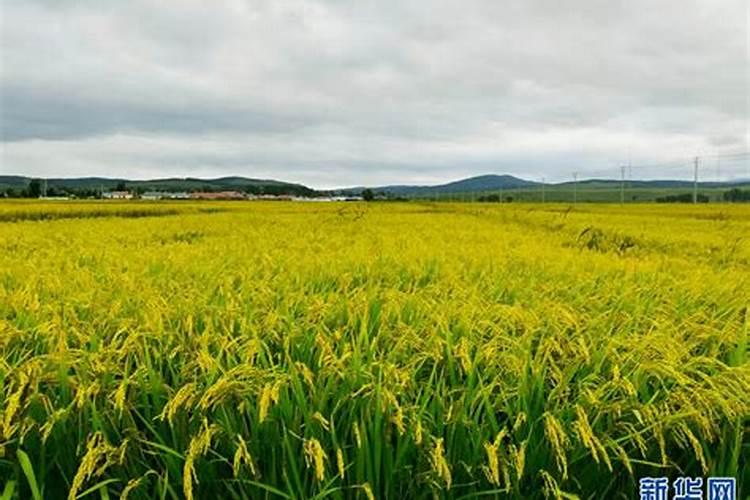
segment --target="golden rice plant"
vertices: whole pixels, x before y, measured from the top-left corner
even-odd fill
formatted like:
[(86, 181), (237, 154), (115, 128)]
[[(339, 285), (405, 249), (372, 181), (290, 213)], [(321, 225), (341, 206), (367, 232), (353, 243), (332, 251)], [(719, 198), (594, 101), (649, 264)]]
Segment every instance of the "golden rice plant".
[(750, 493), (750, 361), (750, 206), (586, 205), (401, 204), (1, 202), (0, 217), (0, 492), (3, 498), (363, 498), (636, 498), (639, 476), (736, 476), (741, 496)]

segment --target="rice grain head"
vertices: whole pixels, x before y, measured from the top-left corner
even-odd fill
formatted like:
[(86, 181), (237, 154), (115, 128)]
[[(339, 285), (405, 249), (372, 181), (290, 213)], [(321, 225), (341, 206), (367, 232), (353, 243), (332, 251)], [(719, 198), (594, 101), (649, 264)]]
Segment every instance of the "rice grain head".
[(369, 483), (365, 482), (367, 483), (362, 484), (361, 488), (362, 488), (364, 492), (367, 499), (368, 500), (375, 500), (375, 496), (374, 495), (371, 487)]
[(546, 412), (544, 415), (544, 425), (545, 433), (553, 451), (558, 468), (562, 474), (563, 479), (567, 479), (567, 467), (566, 450), (569, 440), (560, 422), (550, 413)]
[(159, 417), (162, 421), (167, 420), (172, 427), (174, 424), (174, 418), (179, 410), (184, 407), (186, 408), (190, 406), (197, 393), (197, 387), (195, 383), (189, 383), (182, 386), (174, 395), (164, 407)]
[(448, 462), (446, 461), (444, 447), (444, 438), (437, 438), (431, 452), (430, 459), (433, 470), (437, 475), (437, 476), (443, 480), (446, 486), (446, 490), (450, 490), (452, 482), (452, 478), (450, 468)]
[(304, 454), (307, 467), (314, 469), (315, 476), (318, 481), (323, 481), (325, 477), (325, 463), (327, 457), (319, 441), (314, 438), (309, 439), (305, 439), (303, 445)]
[(340, 477), (343, 480), (345, 477), (345, 466), (343, 454), (341, 448), (337, 448), (336, 451), (337, 466)]
[(239, 476), (241, 465), (245, 463), (253, 477), (259, 477), (256, 465), (248, 449), (245, 441), (239, 433), (237, 436), (237, 448), (234, 455), (233, 462), (233, 474), (236, 479)]
[(86, 452), (81, 461), (71, 484), (68, 496), (68, 500), (76, 500), (79, 490), (89, 478), (100, 476), (106, 469), (110, 465), (115, 462), (112, 455), (118, 453), (118, 449), (107, 443), (101, 432), (95, 432), (88, 440), (86, 448)]
[(214, 425), (209, 425), (206, 419), (204, 418), (203, 427), (200, 433), (192, 438), (189, 445), (183, 469), (183, 492), (187, 500), (193, 500), (193, 481), (198, 484), (198, 480), (194, 466), (195, 461), (207, 452), (211, 445), (211, 441), (213, 437), (218, 431), (218, 427)]

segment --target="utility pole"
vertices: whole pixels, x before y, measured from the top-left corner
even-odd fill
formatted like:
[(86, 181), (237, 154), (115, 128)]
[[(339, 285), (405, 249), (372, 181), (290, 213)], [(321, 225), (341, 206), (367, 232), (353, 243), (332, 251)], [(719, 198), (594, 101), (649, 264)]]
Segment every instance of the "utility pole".
[(45, 178), (44, 177), (43, 182), (42, 197), (45, 198), (47, 197), (47, 179)]
[(625, 172), (626, 168), (625, 166), (621, 166), (621, 189), (620, 198), (621, 204), (624, 204), (625, 200)]
[[(716, 181), (719, 183), (723, 182), (722, 181), (721, 172), (721, 158), (718, 154), (717, 157), (717, 166)], [(719, 201), (720, 201), (724, 198), (720, 196)]]
[(577, 190), (578, 176), (578, 172), (574, 172), (573, 174), (574, 180), (574, 191), (573, 196), (574, 200), (573, 201), (575, 206), (577, 203)]
[(721, 157), (717, 155), (717, 182), (721, 182)]
[(693, 203), (697, 205), (698, 197), (698, 179), (699, 159), (698, 155), (694, 159), (694, 180), (693, 199)]
[(632, 158), (631, 149), (629, 149), (628, 154), (628, 166), (627, 164), (628, 172), (628, 179), (632, 181)]
[(541, 192), (542, 196), (541, 199), (542, 203), (545, 203), (545, 197), (546, 199), (545, 193), (545, 189), (546, 185), (545, 178), (542, 178)]

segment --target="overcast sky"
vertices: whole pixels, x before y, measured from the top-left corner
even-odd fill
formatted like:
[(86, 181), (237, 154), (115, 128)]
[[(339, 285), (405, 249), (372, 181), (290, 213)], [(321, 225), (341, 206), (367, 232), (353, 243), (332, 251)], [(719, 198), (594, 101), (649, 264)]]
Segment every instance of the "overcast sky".
[[(0, 0), (2, 41), (0, 126), (2, 133), (0, 174), (65, 177), (91, 175), (136, 178), (238, 175), (296, 181), (315, 187), (442, 182), (474, 174), (509, 173), (532, 179), (567, 180), (573, 171), (592, 174), (615, 170), (630, 157), (634, 165), (670, 163), (691, 157), (748, 151), (749, 70), (748, 0), (499, 1), (381, 0), (162, 1), (158, 0)], [(634, 175), (683, 177), (692, 174), (688, 167), (634, 169)], [(748, 163), (728, 160), (723, 175), (744, 174)]]

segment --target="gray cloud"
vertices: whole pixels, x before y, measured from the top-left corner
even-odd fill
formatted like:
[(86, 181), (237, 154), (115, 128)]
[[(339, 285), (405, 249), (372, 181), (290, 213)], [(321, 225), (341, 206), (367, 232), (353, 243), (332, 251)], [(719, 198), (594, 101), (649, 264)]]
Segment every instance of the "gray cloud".
[(364, 2), (285, 0), (164, 3), (148, 0), (119, 1), (2, 1), (1, 99), (2, 172), (54, 176), (83, 175), (139, 176), (232, 174), (287, 179), (322, 186), (369, 183), (437, 182), (475, 173), (509, 172), (530, 177), (566, 178), (573, 171), (613, 169), (630, 155), (634, 161), (651, 163), (747, 148), (748, 110), (747, 8), (743, 0), (576, 2), (574, 6), (538, 1), (374, 1)]

